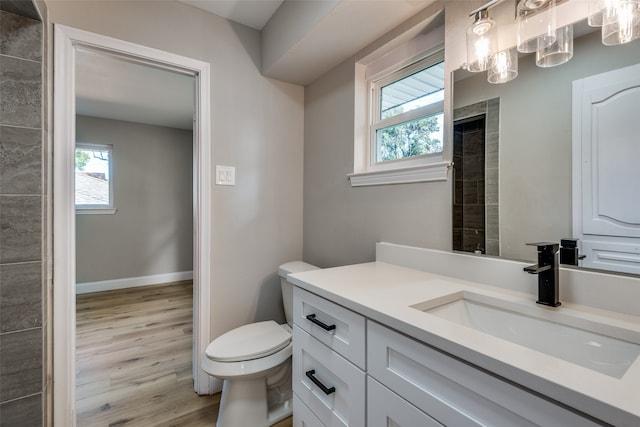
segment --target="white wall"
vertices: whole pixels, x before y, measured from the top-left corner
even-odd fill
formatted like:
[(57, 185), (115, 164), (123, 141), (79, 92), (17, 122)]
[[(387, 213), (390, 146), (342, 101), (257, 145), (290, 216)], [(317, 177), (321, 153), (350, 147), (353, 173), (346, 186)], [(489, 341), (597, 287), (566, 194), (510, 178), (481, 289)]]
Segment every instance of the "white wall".
[(371, 261), (375, 257), (375, 242), (384, 241), (424, 247), (447, 249), (451, 247), (451, 201), (450, 183), (446, 181), (352, 188), (346, 175), (353, 172), (354, 102), (354, 61), (347, 61), (305, 88), (305, 164), (304, 257), (306, 261), (324, 267)]
[[(379, 42), (375, 42), (354, 57), (342, 63), (305, 88), (305, 167), (304, 216), (304, 257), (306, 261), (324, 267), (371, 261), (375, 258), (375, 243), (381, 241), (447, 250), (451, 248), (451, 185), (449, 181), (442, 181), (352, 188), (347, 176), (354, 169), (354, 118), (355, 58), (364, 56), (381, 46)], [(425, 10), (434, 16), (441, 11), (442, 5), (437, 2)], [(411, 18), (404, 27), (411, 28), (419, 23)], [(419, 15), (427, 21), (432, 17), (422, 11)], [(444, 59), (449, 62), (447, 50)], [(390, 33), (398, 36), (398, 30)], [(449, 105), (445, 100), (445, 111)]]
[(236, 187), (213, 186), (212, 232), (213, 236), (211, 265), (212, 283), (211, 307), (212, 338), (240, 325), (256, 320), (268, 319), (283, 320), (277, 268), (280, 263), (302, 258), (302, 195), (303, 89), (298, 86), (264, 78), (260, 74), (260, 37), (257, 31), (180, 3), (162, 0), (138, 2), (110, 0), (106, 1), (52, 1), (48, 3), (51, 21), (194, 58), (211, 63), (211, 125), (213, 146), (211, 163), (236, 166)]
[(76, 137), (78, 143), (109, 144), (113, 146), (112, 160), (115, 214), (76, 214), (76, 282), (81, 283), (191, 271), (193, 263), (193, 205), (192, 201), (193, 137), (192, 131), (84, 116), (76, 116)]

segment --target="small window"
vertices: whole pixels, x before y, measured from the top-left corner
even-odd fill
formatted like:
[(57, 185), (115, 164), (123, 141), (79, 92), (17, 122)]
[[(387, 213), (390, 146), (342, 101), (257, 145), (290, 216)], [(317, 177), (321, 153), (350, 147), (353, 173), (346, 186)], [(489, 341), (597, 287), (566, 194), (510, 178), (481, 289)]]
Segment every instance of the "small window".
[(112, 159), (113, 147), (109, 145), (77, 144), (75, 155), (75, 200), (76, 210), (80, 213), (115, 213), (113, 201), (112, 170)]
[(371, 90), (370, 146), (371, 164), (373, 168), (388, 162), (400, 162), (406, 159), (412, 159), (443, 153), (444, 70), (444, 53), (440, 52), (378, 79), (370, 82)]

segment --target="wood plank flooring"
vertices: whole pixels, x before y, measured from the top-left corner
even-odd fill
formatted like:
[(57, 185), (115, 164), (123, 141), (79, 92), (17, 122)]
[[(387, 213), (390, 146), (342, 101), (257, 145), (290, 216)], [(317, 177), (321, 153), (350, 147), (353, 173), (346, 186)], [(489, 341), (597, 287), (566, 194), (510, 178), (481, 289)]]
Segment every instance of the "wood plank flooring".
[[(220, 395), (198, 396), (193, 390), (192, 374), (192, 283), (188, 281), (169, 284), (87, 294), (77, 295), (76, 403), (77, 425), (81, 427), (144, 426), (214, 426), (217, 418)], [(277, 424), (278, 427), (293, 426), (290, 418)]]

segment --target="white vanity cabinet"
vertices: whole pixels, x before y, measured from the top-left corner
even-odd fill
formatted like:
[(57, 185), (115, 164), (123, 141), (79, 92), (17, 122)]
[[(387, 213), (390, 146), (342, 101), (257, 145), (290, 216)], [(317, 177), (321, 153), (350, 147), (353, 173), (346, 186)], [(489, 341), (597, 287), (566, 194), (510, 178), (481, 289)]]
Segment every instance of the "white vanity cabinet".
[(381, 384), (370, 376), (367, 376), (367, 426), (370, 427), (443, 427), (442, 425), (426, 414)]
[(365, 318), (362, 316), (299, 288), (294, 288), (293, 365), (294, 422), (296, 426), (309, 425), (340, 426), (365, 427), (365, 418), (366, 379), (364, 370), (365, 366)]
[(581, 427), (602, 425), (566, 408), (464, 362), (370, 320), (367, 321), (367, 358), (368, 374), (443, 425), (450, 426), (554, 426)]
[(298, 287), (294, 291), (293, 382), (294, 398), (294, 426), (366, 426), (370, 427), (399, 426), (409, 427), (420, 426), (432, 427), (445, 426), (499, 426), (522, 427), (528, 426), (581, 427), (605, 425), (557, 403), (419, 341), (400, 333), (326, 299)]

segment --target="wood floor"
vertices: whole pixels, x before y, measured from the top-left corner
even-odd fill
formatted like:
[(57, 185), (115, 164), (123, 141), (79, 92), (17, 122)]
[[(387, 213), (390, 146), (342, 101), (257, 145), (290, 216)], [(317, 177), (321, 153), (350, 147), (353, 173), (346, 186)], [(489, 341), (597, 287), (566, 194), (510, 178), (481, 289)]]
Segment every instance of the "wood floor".
[[(220, 394), (201, 397), (194, 393), (191, 371), (192, 367), (192, 282), (180, 282), (172, 284), (77, 295), (76, 403), (77, 423), (79, 427), (134, 426), (214, 426), (217, 418)], [(292, 426), (290, 418), (276, 425), (279, 427)]]

